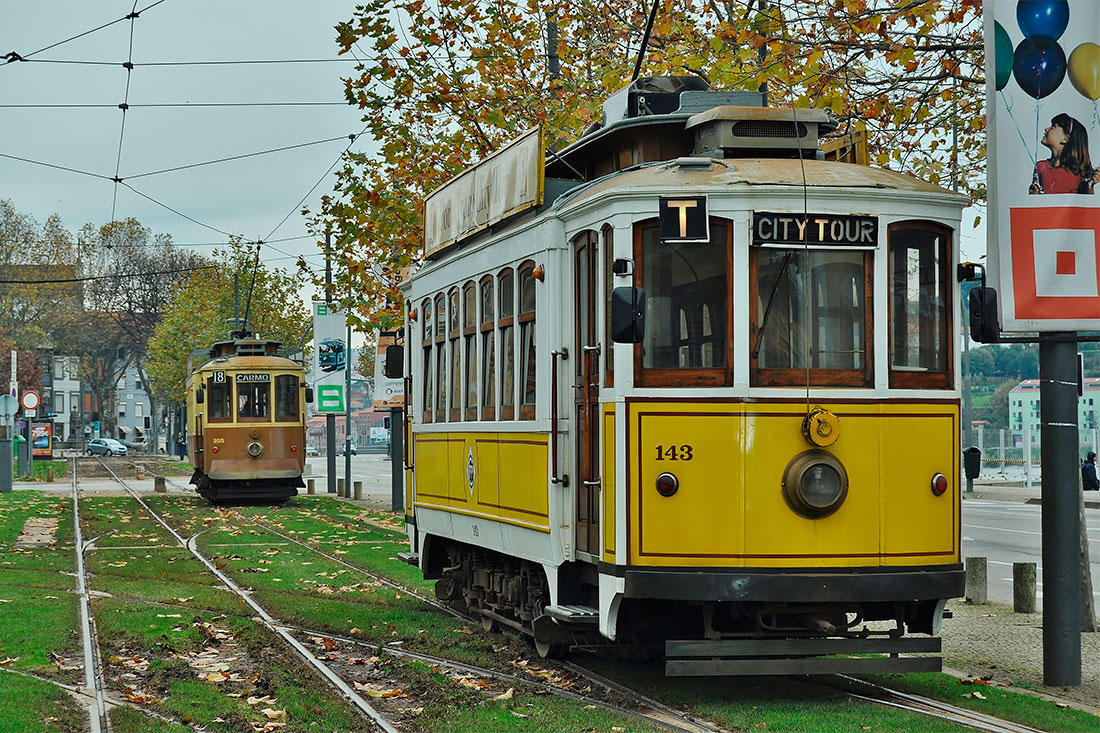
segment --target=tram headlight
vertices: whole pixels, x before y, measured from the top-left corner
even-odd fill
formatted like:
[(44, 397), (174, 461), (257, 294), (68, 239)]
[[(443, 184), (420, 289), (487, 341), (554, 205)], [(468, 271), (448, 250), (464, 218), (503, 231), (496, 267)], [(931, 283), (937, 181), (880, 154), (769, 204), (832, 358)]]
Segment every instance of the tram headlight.
[(255, 458), (261, 457), (264, 451), (264, 447), (259, 441), (252, 441), (246, 447), (246, 452), (250, 457)]
[(788, 505), (800, 516), (813, 519), (825, 517), (837, 511), (846, 498), (848, 487), (848, 476), (841, 462), (825, 451), (811, 450), (798, 455), (788, 464), (783, 477), (783, 493)]

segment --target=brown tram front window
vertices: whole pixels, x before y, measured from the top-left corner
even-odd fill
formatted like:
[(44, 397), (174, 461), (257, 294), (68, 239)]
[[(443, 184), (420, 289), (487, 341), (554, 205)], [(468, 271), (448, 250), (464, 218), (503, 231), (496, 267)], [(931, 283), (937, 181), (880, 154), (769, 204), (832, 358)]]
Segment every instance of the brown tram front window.
[(634, 351), (641, 386), (715, 386), (732, 384), (732, 366), (728, 345), (733, 341), (731, 283), (732, 261), (732, 228), (727, 220), (710, 219), (710, 241), (699, 243), (661, 242), (657, 220), (642, 222), (635, 227), (635, 257), (646, 294), (646, 325), (644, 341)]
[(276, 407), (275, 420), (281, 422), (296, 422), (299, 418), (299, 379), (293, 375), (280, 375), (275, 378), (275, 401)]
[(521, 392), (520, 419), (533, 421), (535, 414), (536, 390), (536, 374), (537, 364), (535, 338), (535, 318), (536, 304), (535, 281), (533, 274), (534, 262), (526, 262), (519, 269), (519, 313), (521, 374), (520, 387)]
[(231, 422), (233, 418), (231, 395), (231, 383), (226, 381), (216, 382), (211, 378), (207, 380), (207, 418), (209, 422)]
[(750, 383), (759, 386), (872, 386), (873, 380), (871, 315), (872, 311), (871, 273), (872, 255), (869, 251), (768, 248), (750, 247), (750, 324), (751, 328)]
[(951, 319), (949, 246), (952, 240), (952, 231), (946, 227), (930, 222), (912, 221), (892, 224), (888, 231), (890, 310), (890, 388), (930, 388), (947, 389), (952, 387)]
[(506, 268), (498, 276), (499, 327), (501, 358), (501, 377), (500, 420), (510, 420), (515, 418), (515, 384), (514, 317), (514, 271)]
[(241, 377), (249, 375), (239, 374), (237, 384), (237, 409), (238, 421), (251, 422), (270, 420), (270, 413), (271, 385), (270, 381), (242, 381)]
[(477, 343), (477, 286), (471, 281), (464, 286), (463, 293), (463, 347), (465, 378), (464, 392), (465, 396), (465, 420), (477, 420), (478, 398), (478, 364), (476, 351)]
[(491, 420), (495, 418), (495, 385), (494, 312), (494, 297), (493, 278), (491, 275), (483, 278), (480, 283), (480, 293), (481, 315), (480, 321), (481, 341), (481, 419), (486, 420)]

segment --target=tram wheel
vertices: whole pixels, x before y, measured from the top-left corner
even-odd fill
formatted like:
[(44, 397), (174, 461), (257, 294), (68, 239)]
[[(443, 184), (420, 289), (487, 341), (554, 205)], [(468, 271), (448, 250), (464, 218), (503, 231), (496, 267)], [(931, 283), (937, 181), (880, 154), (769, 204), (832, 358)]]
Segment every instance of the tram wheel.
[(437, 599), (447, 601), (455, 600), (459, 595), (459, 589), (458, 584), (453, 577), (444, 577), (437, 580), (435, 584), (435, 594)]

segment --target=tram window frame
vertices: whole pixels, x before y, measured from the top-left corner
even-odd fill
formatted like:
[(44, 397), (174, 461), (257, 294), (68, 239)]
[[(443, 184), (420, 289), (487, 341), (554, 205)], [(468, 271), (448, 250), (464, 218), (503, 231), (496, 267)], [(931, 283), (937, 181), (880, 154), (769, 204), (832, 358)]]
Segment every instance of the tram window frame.
[[(517, 269), (517, 300), (520, 346), (519, 379), (517, 383), (520, 406), (520, 420), (533, 420), (535, 416), (535, 409), (537, 398), (537, 346), (535, 338), (535, 325), (537, 305), (537, 290), (534, 275), (535, 262), (529, 260), (521, 264)], [(524, 310), (525, 288), (530, 287), (530, 310)]]
[(449, 410), (449, 418), (451, 422), (457, 422), (462, 420), (463, 404), (463, 375), (461, 367), (461, 348), (460, 343), (461, 325), (460, 304), (461, 300), (459, 287), (451, 287), (448, 293), (448, 357), (450, 361)]
[(477, 420), (478, 402), (477, 328), (478, 324), (477, 311), (478, 288), (472, 279), (463, 286), (462, 299), (463, 346), (464, 368), (463, 373), (465, 377), (463, 390), (465, 419), (469, 421)]
[(445, 293), (438, 293), (434, 299), (436, 311), (434, 342), (436, 388), (433, 394), (434, 398), (434, 411), (436, 422), (446, 422), (448, 418), (447, 411), (447, 388), (448, 384), (446, 330), (446, 306), (447, 298)]
[[(749, 247), (749, 298), (750, 352), (749, 357), (750, 387), (803, 386), (850, 387), (868, 388), (874, 386), (874, 272), (874, 251), (869, 249), (855, 249), (783, 247), (762, 247), (754, 245)], [(862, 368), (849, 369), (805, 367), (761, 367), (757, 348), (760, 319), (762, 315), (759, 287), (759, 257), (764, 253), (791, 253), (793, 257), (802, 257), (804, 253), (862, 254), (863, 280), (863, 345), (864, 358)], [(761, 296), (767, 301), (770, 289)], [(777, 318), (774, 310), (769, 319)], [(811, 290), (816, 281), (811, 278)]]
[(491, 275), (486, 275), (479, 280), (478, 295), (480, 306), (480, 337), (481, 361), (480, 382), (481, 420), (495, 420), (496, 377), (495, 362), (495, 299), (496, 295), (495, 278)]
[[(925, 220), (907, 220), (889, 224), (887, 232), (888, 249), (889, 375), (889, 388), (916, 389), (950, 389), (954, 386), (953, 299), (950, 277), (953, 230), (945, 225)], [(927, 264), (921, 264), (918, 276), (918, 359), (924, 359), (930, 351), (941, 362), (938, 367), (899, 365), (895, 363), (901, 351), (908, 356), (910, 343), (904, 336), (908, 329), (903, 322), (908, 320), (909, 309), (898, 306), (903, 302), (911, 306), (912, 302), (898, 286), (899, 280), (904, 280), (907, 270), (899, 266), (909, 261), (909, 251), (918, 250), (918, 255), (922, 260), (932, 253), (932, 271)], [(931, 303), (938, 313), (928, 318), (926, 299), (939, 297), (939, 304)], [(922, 242), (913, 242), (922, 234), (929, 238)], [(901, 252), (907, 253), (904, 260), (898, 259)]]
[[(231, 423), (234, 419), (232, 381), (215, 382), (211, 376), (207, 379), (206, 400), (206, 418), (208, 423)], [(215, 416), (215, 406), (219, 404), (218, 395), (219, 391), (223, 393), (221, 403), (221, 416)]]
[(604, 284), (605, 288), (604, 297), (604, 317), (603, 344), (601, 350), (601, 354), (604, 361), (605, 382), (604, 386), (610, 388), (614, 386), (614, 343), (611, 337), (611, 294), (614, 288), (614, 275), (612, 267), (614, 256), (614, 228), (610, 225), (605, 225), (601, 231), (603, 251)]
[[(300, 417), (299, 404), (300, 393), (298, 376), (291, 374), (274, 375), (275, 407), (274, 414), (276, 422), (291, 423), (299, 422)], [(288, 412), (287, 407), (293, 408)]]
[[(271, 403), (272, 395), (272, 382), (236, 382), (234, 391), (236, 396), (236, 420), (240, 423), (267, 423), (272, 421), (272, 407)], [(248, 404), (251, 415), (246, 416), (241, 413)], [(259, 416), (255, 415), (258, 404), (265, 414)], [(242, 402), (242, 398), (247, 398), (248, 402)], [(261, 394), (264, 399), (257, 399)]]
[(433, 299), (429, 297), (423, 300), (421, 304), (422, 332), (423, 375), (422, 408), (422, 418), (424, 423), (431, 423), (433, 419), (435, 398), (433, 388), (434, 382), (433, 343), (433, 320), (434, 316)]
[[(732, 292), (733, 276), (733, 239), (734, 221), (718, 217), (710, 217), (711, 245), (720, 237), (724, 237), (725, 262), (723, 295), (724, 305), (724, 334), (718, 335), (713, 329), (709, 338), (720, 350), (725, 363), (718, 367), (646, 367), (644, 351), (653, 336), (634, 346), (634, 369), (637, 387), (700, 387), (731, 386), (733, 382), (733, 319), (734, 313)], [(644, 287), (646, 282), (645, 242), (647, 234), (658, 238), (656, 247), (688, 248), (701, 246), (697, 244), (660, 244), (659, 239), (659, 220), (655, 218), (635, 222), (633, 229), (633, 247), (637, 282)], [(658, 318), (647, 318), (646, 333), (651, 335), (658, 324)], [(690, 332), (692, 325), (686, 322), (687, 314), (678, 308), (682, 326)], [(687, 347), (691, 348), (691, 341), (696, 342), (701, 350), (703, 343), (703, 335), (693, 338), (689, 334)], [(647, 307), (654, 305), (656, 293), (647, 288)]]
[(499, 409), (501, 420), (513, 420), (515, 416), (516, 383), (515, 374), (515, 302), (516, 284), (515, 271), (511, 268), (505, 268), (497, 274), (497, 295), (499, 306), (498, 330), (500, 337), (501, 360), (500, 378), (501, 384)]

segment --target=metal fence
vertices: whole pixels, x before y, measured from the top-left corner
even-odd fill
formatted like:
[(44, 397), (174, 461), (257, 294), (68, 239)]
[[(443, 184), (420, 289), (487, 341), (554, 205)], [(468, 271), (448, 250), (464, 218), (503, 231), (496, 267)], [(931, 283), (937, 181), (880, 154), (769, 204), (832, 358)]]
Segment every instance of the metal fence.
[[(1030, 487), (1041, 482), (1041, 430), (1000, 428), (984, 426), (975, 426), (970, 433), (970, 444), (982, 450), (980, 480), (990, 482), (1018, 482)], [(1100, 454), (1100, 429), (1079, 429), (1078, 452), (1081, 461), (1089, 449)]]

